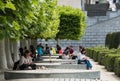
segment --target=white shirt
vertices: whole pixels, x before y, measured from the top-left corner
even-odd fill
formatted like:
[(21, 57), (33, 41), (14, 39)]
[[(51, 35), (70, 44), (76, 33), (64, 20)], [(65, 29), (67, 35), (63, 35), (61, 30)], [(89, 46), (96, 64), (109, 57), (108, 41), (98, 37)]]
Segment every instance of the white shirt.
[(26, 59), (23, 55), (20, 60), (20, 61), (19, 65), (31, 63), (32, 62), (32, 58), (31, 57), (27, 58)]
[(53, 55), (53, 51), (51, 50), (50, 49), (50, 54)]
[(83, 60), (83, 58), (87, 57), (83, 54), (80, 53), (80, 51), (77, 55), (77, 56), (79, 60)]

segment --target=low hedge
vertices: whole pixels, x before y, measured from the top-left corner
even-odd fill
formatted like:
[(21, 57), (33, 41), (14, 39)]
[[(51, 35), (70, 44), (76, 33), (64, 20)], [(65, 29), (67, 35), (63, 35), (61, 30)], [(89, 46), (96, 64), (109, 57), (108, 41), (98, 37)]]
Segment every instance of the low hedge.
[(107, 54), (111, 54), (111, 53), (115, 54), (116, 52), (116, 50), (112, 49), (114, 50), (110, 50), (107, 48), (102, 47), (99, 47), (95, 48), (88, 48), (87, 51), (87, 57), (88, 55), (91, 59), (92, 58), (100, 64), (103, 65), (105, 64), (105, 57)]
[(114, 70), (115, 74), (120, 77), (120, 57), (119, 57), (115, 59)]
[(93, 58), (97, 63), (98, 59), (99, 50), (94, 51), (96, 50), (93, 51), (94, 56), (93, 54)]
[(106, 54), (105, 67), (108, 71), (114, 71), (114, 67), (115, 59), (119, 57), (120, 57), (120, 54), (108, 54), (107, 56)]
[(93, 54), (92, 56), (94, 50), (90, 48), (85, 49), (87, 50), (87, 56), (91, 58), (92, 58)]
[(100, 65), (104, 65), (105, 63), (105, 58), (106, 60), (105, 56), (110, 53), (108, 52), (99, 52), (98, 57), (98, 62)]
[(107, 70), (110, 71), (114, 71), (116, 75), (120, 76), (120, 49), (110, 49), (110, 50), (107, 48), (102, 47), (98, 47), (96, 48), (87, 48), (87, 56), (88, 56), (99, 63), (99, 64), (104, 65)]
[(109, 33), (106, 35), (105, 46), (111, 49), (114, 48), (116, 49), (119, 48), (120, 44), (120, 32), (112, 32), (114, 33)]

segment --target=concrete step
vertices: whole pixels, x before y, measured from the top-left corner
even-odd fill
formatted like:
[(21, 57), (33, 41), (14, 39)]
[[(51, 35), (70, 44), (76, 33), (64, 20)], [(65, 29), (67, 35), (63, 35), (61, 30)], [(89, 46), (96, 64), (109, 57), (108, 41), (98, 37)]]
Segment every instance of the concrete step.
[[(53, 56), (60, 56), (62, 54), (52, 54), (54, 55), (50, 55)], [(45, 55), (43, 56), (47, 56), (49, 55)]]
[(13, 79), (20, 79), (35, 78), (74, 78), (89, 79), (100, 79), (100, 71), (92, 70), (82, 70), (68, 69), (51, 69), (43, 70), (39, 69), (41, 70), (25, 70), (11, 71), (5, 71), (4, 73), (4, 77), (6, 80)]
[(41, 61), (36, 61), (36, 63), (65, 63), (74, 64), (75, 62), (75, 60), (67, 59), (44, 59)]
[(59, 57), (60, 56), (41, 56), (41, 58), (46, 59), (51, 59), (49, 58), (55, 59)]
[(20, 79), (8, 80), (6, 81), (106, 81), (108, 80), (103, 80), (91, 79), (84, 79), (72, 78), (36, 78), (38, 79), (33, 78), (31, 79)]
[(55, 63), (34, 63), (38, 66), (36, 67), (43, 66), (44, 66), (48, 68), (61, 69), (86, 69), (86, 64), (69, 64)]

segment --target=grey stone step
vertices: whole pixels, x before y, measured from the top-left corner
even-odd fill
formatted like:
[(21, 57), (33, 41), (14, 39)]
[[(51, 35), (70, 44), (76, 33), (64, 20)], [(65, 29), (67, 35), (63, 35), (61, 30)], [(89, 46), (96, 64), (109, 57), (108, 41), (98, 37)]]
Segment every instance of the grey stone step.
[(20, 79), (35, 78), (74, 78), (89, 79), (100, 79), (100, 71), (92, 70), (82, 70), (68, 69), (49, 69), (47, 70), (25, 70), (11, 71), (5, 71), (4, 73), (4, 77), (6, 80), (13, 79)]
[(53, 56), (60, 56), (62, 54), (52, 54), (54, 55), (50, 55)]
[(31, 79), (20, 79), (8, 80), (6, 81), (106, 81), (108, 80), (103, 80), (91, 79), (84, 79), (72, 78), (36, 78), (38, 79), (33, 78)]
[(50, 58), (55, 59), (59, 57), (60, 56), (41, 56), (41, 58), (45, 59), (49, 59)]
[(44, 59), (41, 61), (36, 61), (36, 63), (70, 63), (71, 64), (75, 63), (75, 60), (67, 59)]
[(48, 68), (61, 69), (86, 69), (86, 64), (69, 64), (55, 63), (34, 63), (39, 67), (40, 66), (44, 66)]

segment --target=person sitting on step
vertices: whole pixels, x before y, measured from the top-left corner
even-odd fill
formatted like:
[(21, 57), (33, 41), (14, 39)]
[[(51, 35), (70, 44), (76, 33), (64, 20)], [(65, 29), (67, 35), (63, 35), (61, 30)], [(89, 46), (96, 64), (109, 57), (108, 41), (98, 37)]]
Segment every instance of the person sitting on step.
[(20, 70), (28, 70), (32, 69), (35, 70), (36, 68), (36, 64), (33, 63), (32, 60), (31, 54), (29, 50), (26, 50), (24, 56), (23, 56), (20, 58), (19, 67)]
[(87, 69), (92, 69), (92, 65), (88, 59), (87, 60), (86, 54), (86, 50), (84, 49), (83, 48), (80, 54), (79, 52), (78, 60), (78, 64), (81, 64), (83, 62), (87, 65)]

